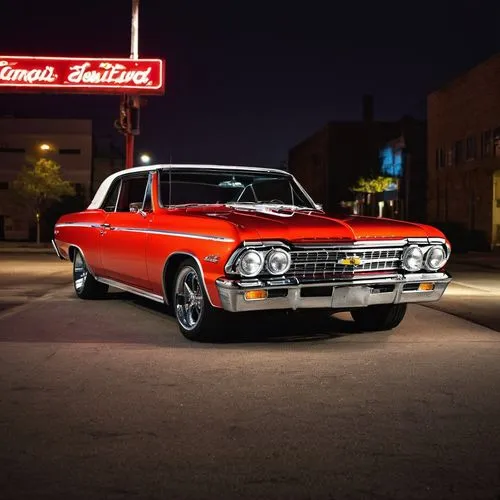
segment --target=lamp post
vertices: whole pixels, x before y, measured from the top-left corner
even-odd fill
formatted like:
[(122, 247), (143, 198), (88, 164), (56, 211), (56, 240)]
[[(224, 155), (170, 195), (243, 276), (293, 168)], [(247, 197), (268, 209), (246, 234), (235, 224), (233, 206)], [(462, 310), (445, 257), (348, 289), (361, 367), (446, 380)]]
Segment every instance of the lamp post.
[[(124, 95), (122, 103), (122, 111), (126, 116), (125, 145), (125, 168), (129, 168), (133, 167), (134, 153), (134, 135), (139, 135), (139, 113), (140, 101), (138, 96), (132, 96)], [(132, 0), (131, 33), (131, 40), (130, 59), (139, 59), (138, 47), (139, 43), (139, 0)]]

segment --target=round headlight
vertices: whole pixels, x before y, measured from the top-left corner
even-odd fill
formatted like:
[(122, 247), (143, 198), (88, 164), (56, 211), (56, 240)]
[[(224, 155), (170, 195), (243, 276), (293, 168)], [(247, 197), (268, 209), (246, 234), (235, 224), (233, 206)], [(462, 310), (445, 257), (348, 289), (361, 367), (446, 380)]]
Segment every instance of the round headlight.
[(266, 268), (270, 274), (276, 275), (280, 275), (284, 274), (289, 270), (291, 263), (290, 255), (285, 251), (281, 249), (273, 249), (268, 253), (266, 261)]
[(421, 270), (423, 263), (423, 253), (421, 249), (417, 246), (409, 246), (405, 251), (402, 258), (402, 264), (404, 269), (408, 271), (412, 271), (412, 272)]
[(425, 262), (426, 266), (429, 270), (439, 270), (445, 264), (447, 259), (446, 254), (442, 246), (434, 246), (429, 249), (427, 253)]
[(248, 250), (240, 259), (237, 268), (238, 272), (244, 276), (249, 277), (255, 276), (261, 272), (264, 263), (261, 254), (253, 250)]

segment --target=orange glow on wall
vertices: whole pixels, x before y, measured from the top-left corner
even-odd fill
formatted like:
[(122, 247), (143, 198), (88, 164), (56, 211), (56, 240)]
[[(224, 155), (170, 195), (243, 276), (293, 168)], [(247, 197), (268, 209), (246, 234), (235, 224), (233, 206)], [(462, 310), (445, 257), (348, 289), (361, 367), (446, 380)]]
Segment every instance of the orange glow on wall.
[(16, 56), (0, 56), (0, 92), (36, 92), (104, 94), (139, 94), (144, 95), (165, 93), (165, 62), (161, 59), (92, 58), (46, 57)]

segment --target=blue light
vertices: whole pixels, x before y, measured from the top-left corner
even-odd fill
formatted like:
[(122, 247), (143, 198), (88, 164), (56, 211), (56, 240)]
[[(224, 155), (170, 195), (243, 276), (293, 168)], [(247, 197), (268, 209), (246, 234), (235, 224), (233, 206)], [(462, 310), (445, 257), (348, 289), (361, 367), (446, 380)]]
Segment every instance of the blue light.
[(394, 177), (402, 177), (403, 173), (403, 165), (402, 150), (395, 150), (390, 146), (386, 146), (380, 150), (381, 169), (381, 173), (384, 175)]

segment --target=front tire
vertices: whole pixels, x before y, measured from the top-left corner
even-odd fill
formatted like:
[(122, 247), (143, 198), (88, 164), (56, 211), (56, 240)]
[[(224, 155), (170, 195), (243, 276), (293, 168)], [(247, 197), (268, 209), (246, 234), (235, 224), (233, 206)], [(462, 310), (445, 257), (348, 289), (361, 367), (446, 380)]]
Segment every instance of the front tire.
[(85, 260), (81, 252), (76, 248), (73, 260), (73, 282), (76, 294), (80, 299), (102, 299), (108, 290), (108, 285), (98, 282), (89, 271)]
[(405, 316), (407, 308), (407, 303), (401, 304), (388, 304), (369, 306), (365, 308), (356, 309), (351, 311), (351, 315), (357, 327), (362, 331), (388, 331), (398, 326)]
[(219, 320), (223, 313), (212, 306), (205, 291), (200, 269), (193, 258), (187, 258), (179, 266), (174, 282), (173, 296), (173, 311), (176, 317), (181, 333), (189, 340), (202, 342), (218, 340), (222, 337), (223, 325)]

